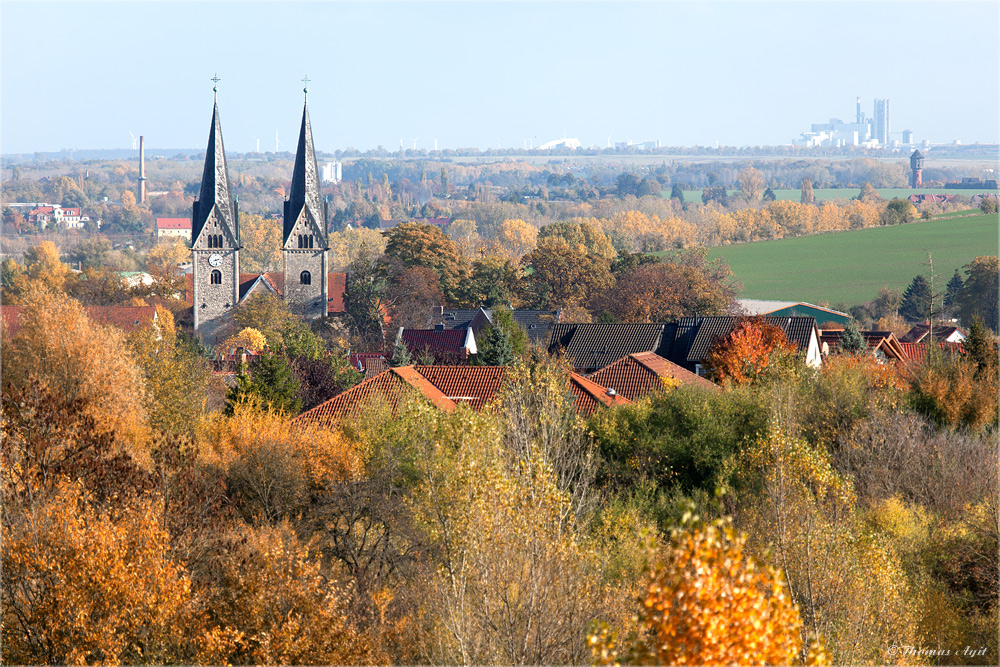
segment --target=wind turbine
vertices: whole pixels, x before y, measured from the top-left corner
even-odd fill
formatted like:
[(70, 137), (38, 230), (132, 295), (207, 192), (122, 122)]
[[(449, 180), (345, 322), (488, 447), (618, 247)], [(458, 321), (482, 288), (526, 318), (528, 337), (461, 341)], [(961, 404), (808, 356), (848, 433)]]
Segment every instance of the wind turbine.
[(134, 151), (137, 147), (137, 139), (130, 129), (129, 132), (131, 139), (131, 147)]
[(416, 150), (416, 143), (418, 140), (417, 138), (413, 138), (412, 140), (413, 144), (413, 149)]
[(280, 142), (278, 138), (278, 133), (276, 129), (275, 134), (275, 153), (277, 154), (279, 151)]

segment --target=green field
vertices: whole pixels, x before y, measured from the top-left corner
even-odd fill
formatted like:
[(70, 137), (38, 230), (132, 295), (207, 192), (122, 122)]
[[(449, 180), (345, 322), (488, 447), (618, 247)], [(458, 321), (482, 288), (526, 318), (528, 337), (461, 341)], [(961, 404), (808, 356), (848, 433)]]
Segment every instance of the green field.
[(744, 286), (741, 297), (853, 305), (872, 300), (881, 286), (904, 290), (916, 274), (927, 273), (927, 250), (932, 254), (934, 271), (942, 289), (953, 273), (978, 256), (997, 254), (1000, 219), (995, 215), (972, 215), (958, 218), (941, 218), (911, 224), (716, 247), (709, 250), (709, 258), (724, 257), (729, 263), (735, 276)]
[[(876, 191), (885, 199), (904, 198), (914, 194), (966, 194), (970, 196), (978, 193), (975, 191), (966, 191), (944, 190), (940, 188), (924, 188), (920, 189), (900, 188), (883, 188)], [(819, 201), (844, 200), (854, 198), (860, 193), (860, 188), (818, 188), (813, 191), (815, 199)], [(773, 191), (778, 201), (801, 201), (801, 189), (780, 189)], [(684, 191), (685, 202), (693, 202), (702, 203), (702, 190)], [(665, 198), (669, 198), (671, 190), (663, 190), (660, 195)], [(735, 189), (727, 189), (730, 195), (739, 191)]]

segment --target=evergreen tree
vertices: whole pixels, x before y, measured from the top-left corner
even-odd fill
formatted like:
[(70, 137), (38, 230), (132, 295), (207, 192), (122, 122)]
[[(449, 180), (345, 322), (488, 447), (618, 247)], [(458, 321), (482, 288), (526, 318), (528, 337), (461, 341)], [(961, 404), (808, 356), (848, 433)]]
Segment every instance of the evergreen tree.
[(225, 414), (233, 415), (235, 405), (242, 399), (254, 397), (258, 399), (266, 406), (273, 410), (279, 410), (293, 416), (300, 411), (302, 403), (299, 397), (300, 384), (286, 358), (280, 354), (266, 353), (251, 361), (249, 374), (239, 367), (237, 375), (237, 385), (227, 392)]
[(389, 367), (397, 367), (412, 365), (412, 359), (409, 351), (403, 340), (397, 340), (394, 346), (392, 355), (389, 361)]
[(493, 366), (508, 366), (516, 359), (509, 333), (500, 326), (492, 326), (486, 329), (479, 355), (479, 362), (484, 365)]
[(762, 200), (765, 202), (772, 202), (776, 201), (776, 195), (772, 189), (773, 188), (767, 187), (762, 196)]
[(946, 307), (957, 305), (959, 301), (964, 285), (958, 269), (956, 269), (954, 274), (947, 284), (943, 302)]
[(684, 204), (684, 197), (683, 190), (680, 185), (680, 184), (675, 182), (672, 186), (670, 198), (678, 200), (679, 203)]
[(840, 349), (845, 353), (854, 354), (858, 354), (867, 350), (867, 343), (856, 323), (852, 320), (848, 320), (845, 324), (844, 328), (844, 332), (840, 340)]
[(991, 372), (995, 375), (998, 364), (998, 350), (996, 336), (990, 331), (978, 315), (973, 317), (972, 321), (969, 327), (969, 335), (963, 342), (963, 346), (967, 352), (969, 361), (975, 364), (977, 377)]
[(904, 293), (899, 309), (899, 314), (906, 320), (912, 322), (923, 322), (929, 320), (932, 296), (929, 283), (924, 276), (918, 275), (913, 280)]

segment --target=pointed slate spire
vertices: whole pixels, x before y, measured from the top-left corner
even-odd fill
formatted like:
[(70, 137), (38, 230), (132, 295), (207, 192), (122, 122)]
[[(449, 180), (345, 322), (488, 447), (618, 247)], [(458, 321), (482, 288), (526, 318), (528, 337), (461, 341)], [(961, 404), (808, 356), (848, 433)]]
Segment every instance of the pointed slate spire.
[(320, 193), (318, 170), (307, 103), (304, 106), (301, 126), (294, 165), (289, 198), (285, 205), (284, 228), (284, 236), (283, 240), (286, 245), (295, 226), (304, 212), (310, 213), (318, 229), (320, 243), (319, 247), (326, 247), (326, 219)]
[(216, 102), (213, 109), (212, 125), (210, 131), (199, 198), (194, 203), (192, 223), (193, 244), (196, 244), (204, 225), (214, 211), (221, 226), (229, 230), (235, 242), (239, 243), (239, 234), (233, 207), (228, 174), (228, 169), (225, 155), (218, 107)]

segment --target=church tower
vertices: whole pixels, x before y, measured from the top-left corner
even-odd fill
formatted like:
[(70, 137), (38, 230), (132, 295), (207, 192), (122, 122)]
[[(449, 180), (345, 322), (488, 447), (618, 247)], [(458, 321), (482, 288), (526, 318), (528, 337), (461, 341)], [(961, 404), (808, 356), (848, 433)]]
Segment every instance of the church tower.
[(238, 215), (238, 201), (234, 201), (231, 194), (217, 101), (214, 107), (199, 198), (193, 203), (192, 239), (194, 328), (207, 343), (215, 343), (221, 327), (231, 315), (239, 300), (240, 246)]
[(284, 203), (284, 240), (282, 249), (284, 269), (284, 298), (293, 310), (312, 320), (323, 317), (327, 314), (328, 292), (328, 264), (327, 209), (320, 195), (318, 172), (307, 102), (304, 107), (295, 159), (289, 197)]

